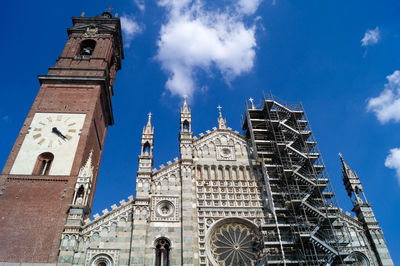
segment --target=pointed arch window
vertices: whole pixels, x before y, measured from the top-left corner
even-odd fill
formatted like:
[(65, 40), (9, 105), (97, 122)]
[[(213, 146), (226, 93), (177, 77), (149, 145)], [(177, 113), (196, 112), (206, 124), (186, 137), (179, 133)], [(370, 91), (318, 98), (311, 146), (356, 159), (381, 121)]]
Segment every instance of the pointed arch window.
[(169, 257), (169, 256), (171, 245), (170, 241), (166, 238), (162, 237), (157, 240), (155, 244), (156, 251), (156, 255), (155, 266), (170, 266)]
[(82, 205), (84, 202), (84, 196), (85, 190), (82, 184), (77, 191), (76, 194), (75, 204), (78, 205)]
[(142, 150), (143, 155), (151, 155), (150, 146), (149, 142), (146, 142), (143, 147), (143, 152)]
[(40, 154), (37, 159), (32, 175), (48, 175), (50, 171), (51, 166), (54, 159), (54, 155), (53, 154), (49, 152), (45, 152), (45, 153)]
[(188, 121), (189, 120), (184, 120), (184, 121), (182, 125), (182, 130), (186, 132), (190, 131), (190, 125)]

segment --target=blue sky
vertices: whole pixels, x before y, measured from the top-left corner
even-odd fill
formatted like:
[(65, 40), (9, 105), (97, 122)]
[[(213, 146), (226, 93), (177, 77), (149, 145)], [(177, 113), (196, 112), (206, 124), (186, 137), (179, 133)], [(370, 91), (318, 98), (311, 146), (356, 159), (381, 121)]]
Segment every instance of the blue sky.
[(219, 103), (229, 126), (238, 131), (246, 100), (251, 97), (260, 102), (263, 90), (291, 103), (303, 103), (321, 151), (340, 206), (346, 211), (352, 207), (342, 185), (338, 152), (342, 153), (349, 164), (358, 174), (382, 228), (394, 261), (400, 263), (400, 229), (398, 225), (400, 198), (400, 143), (400, 71), (400, 36), (400, 1), (340, 1), (232, 0), (192, 2), (188, 0), (174, 1), (82, 1), (65, 1), (20, 1), (3, 3), (1, 48), (3, 61), (1, 66), (2, 94), (0, 103), (0, 166), (4, 164), (36, 94), (39, 88), (37, 75), (47, 73), (47, 68), (54, 65), (67, 39), (66, 28), (71, 26), (71, 16), (79, 16), (83, 10), (87, 16), (98, 15), (111, 4), (123, 19), (125, 54), (122, 69), (117, 76), (113, 101), (115, 125), (110, 128), (107, 136), (92, 215), (134, 194), (141, 131), (147, 120), (147, 113), (152, 112), (155, 129), (154, 166), (157, 167), (178, 156), (179, 110), (183, 95), (189, 95), (192, 112), (192, 128), (196, 136), (217, 125)]

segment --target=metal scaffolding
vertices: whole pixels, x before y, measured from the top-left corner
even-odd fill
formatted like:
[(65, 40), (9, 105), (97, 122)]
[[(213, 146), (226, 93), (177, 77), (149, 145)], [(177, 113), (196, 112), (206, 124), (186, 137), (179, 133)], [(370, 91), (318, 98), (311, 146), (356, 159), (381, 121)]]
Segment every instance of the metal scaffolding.
[(339, 209), (316, 142), (304, 110), (301, 104), (296, 105), (282, 104), (274, 96), (265, 94), (262, 104), (258, 106), (246, 106), (246, 112), (243, 123), (243, 129), (251, 145), (251, 152), (259, 165), (264, 179), (265, 206), (267, 217), (261, 227), (264, 239), (264, 253), (263, 260), (258, 264), (267, 265), (321, 265), (344, 264), (343, 259), (350, 254), (342, 251), (349, 242), (347, 238), (347, 230), (339, 219)]

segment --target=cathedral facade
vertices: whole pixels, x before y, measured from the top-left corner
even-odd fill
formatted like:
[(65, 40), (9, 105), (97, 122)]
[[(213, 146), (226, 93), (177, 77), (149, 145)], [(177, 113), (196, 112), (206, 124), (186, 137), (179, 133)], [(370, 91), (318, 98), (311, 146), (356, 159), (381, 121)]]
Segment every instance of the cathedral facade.
[(197, 137), (192, 132), (191, 110), (185, 98), (180, 112), (179, 157), (167, 162), (158, 169), (153, 169), (154, 130), (150, 115), (143, 129), (136, 182), (136, 196), (125, 199), (89, 219), (107, 127), (113, 124), (111, 99), (116, 72), (120, 69), (123, 56), (120, 20), (106, 11), (101, 16), (73, 18), (73, 26), (68, 29), (68, 41), (55, 66), (50, 68), (48, 74), (40, 77), (41, 87), (0, 177), (1, 192), (0, 197), (0, 265), (19, 265), (25, 263), (32, 265), (154, 265), (158, 266), (189, 265), (393, 265), (382, 231), (366, 198), (360, 179), (341, 156), (344, 186), (353, 204), (355, 216), (343, 212), (338, 206), (304, 110), (301, 105), (288, 105), (270, 95), (264, 95), (259, 105), (251, 99), (244, 111), (242, 134), (229, 128), (220, 110), (216, 126)]

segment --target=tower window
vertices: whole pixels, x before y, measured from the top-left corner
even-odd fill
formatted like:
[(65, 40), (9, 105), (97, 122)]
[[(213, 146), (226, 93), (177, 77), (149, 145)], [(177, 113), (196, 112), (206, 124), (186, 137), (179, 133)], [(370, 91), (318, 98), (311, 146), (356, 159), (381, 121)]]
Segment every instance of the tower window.
[(96, 45), (96, 41), (92, 40), (85, 40), (81, 42), (80, 50), (79, 55), (84, 59), (89, 59), (93, 53), (94, 50)]
[(183, 123), (182, 130), (188, 132), (190, 130), (189, 125), (189, 123), (186, 119)]
[(149, 142), (146, 142), (143, 147), (143, 155), (147, 155), (145, 156), (151, 155), (150, 150), (150, 146)]
[(85, 191), (83, 185), (81, 185), (77, 191), (76, 194), (75, 204), (78, 205), (82, 205), (84, 202), (84, 195)]
[(45, 152), (45, 153), (40, 154), (37, 159), (33, 172), (34, 175), (48, 175), (50, 171), (51, 166), (54, 159), (54, 155), (53, 154), (49, 152)]
[(171, 247), (170, 241), (166, 238), (163, 237), (158, 239), (155, 244), (156, 246), (156, 256), (155, 265), (158, 266), (168, 266), (170, 265), (169, 260), (170, 247)]

